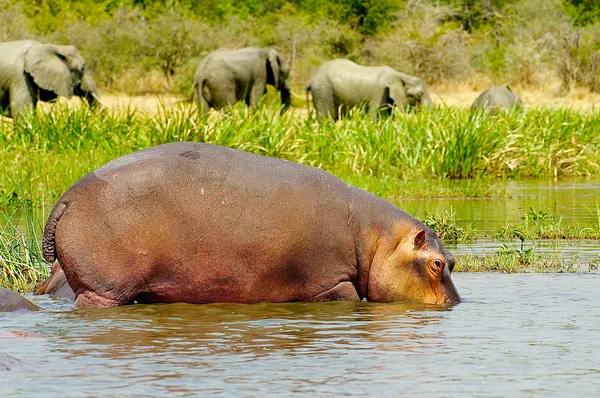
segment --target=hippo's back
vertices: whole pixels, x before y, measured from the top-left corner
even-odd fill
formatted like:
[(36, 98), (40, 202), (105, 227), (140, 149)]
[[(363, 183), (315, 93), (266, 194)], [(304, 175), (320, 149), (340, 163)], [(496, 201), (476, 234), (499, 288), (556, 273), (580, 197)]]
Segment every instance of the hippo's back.
[[(354, 257), (353, 244), (348, 236), (349, 200), (350, 191), (344, 182), (320, 170), (281, 160), (203, 143), (171, 143), (133, 153), (113, 161), (82, 178), (59, 200), (47, 224), (44, 241), (47, 260), (52, 260), (52, 245), (74, 293), (95, 292), (112, 301), (106, 305), (123, 304), (132, 300), (157, 302), (274, 301), (302, 300), (330, 285), (331, 274), (335, 279), (352, 269)], [(330, 264), (340, 267), (338, 271), (325, 270)]]
[(0, 312), (10, 312), (22, 310), (31, 311), (36, 311), (40, 309), (28, 300), (19, 294), (8, 289), (0, 288)]

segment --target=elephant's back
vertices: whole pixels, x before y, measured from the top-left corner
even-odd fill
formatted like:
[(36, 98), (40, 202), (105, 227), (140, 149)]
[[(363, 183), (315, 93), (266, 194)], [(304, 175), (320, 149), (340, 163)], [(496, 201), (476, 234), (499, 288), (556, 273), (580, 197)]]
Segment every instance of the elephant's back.
[[(7, 42), (0, 43), (0, 65), (4, 65), (4, 67), (0, 69), (0, 80), (3, 73), (13, 73), (5, 68), (7, 66), (16, 67), (22, 70), (23, 66), (23, 59), (25, 51), (28, 47), (39, 43), (32, 40), (23, 40), (19, 41)], [(21, 62), (18, 62), (19, 58)]]
[(509, 107), (519, 103), (519, 99), (517, 95), (510, 90), (507, 86), (492, 86), (483, 92), (478, 96), (474, 102), (473, 106), (478, 107)]

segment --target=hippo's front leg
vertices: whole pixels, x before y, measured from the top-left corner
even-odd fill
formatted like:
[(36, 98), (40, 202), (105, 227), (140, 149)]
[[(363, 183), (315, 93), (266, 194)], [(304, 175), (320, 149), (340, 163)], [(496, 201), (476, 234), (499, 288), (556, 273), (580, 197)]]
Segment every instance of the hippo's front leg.
[(360, 299), (356, 289), (353, 284), (349, 281), (341, 282), (332, 288), (326, 291), (315, 296), (314, 301), (332, 301), (347, 300), (360, 301)]

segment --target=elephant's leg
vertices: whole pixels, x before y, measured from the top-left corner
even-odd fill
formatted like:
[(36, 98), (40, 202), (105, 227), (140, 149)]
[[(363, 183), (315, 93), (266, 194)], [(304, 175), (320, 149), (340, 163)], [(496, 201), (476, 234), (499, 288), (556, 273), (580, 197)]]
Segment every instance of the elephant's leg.
[(311, 89), (313, 96), (313, 101), (317, 114), (321, 118), (330, 117), (336, 119), (337, 117), (337, 112), (335, 104), (333, 91), (327, 87), (320, 87), (312, 87)]
[(196, 100), (198, 104), (199, 109), (199, 113), (205, 115), (210, 112), (210, 107), (209, 103), (205, 97), (204, 83), (200, 82), (195, 84), (195, 88)]
[(381, 116), (386, 116), (391, 114), (391, 104), (388, 96), (382, 97), (377, 97), (370, 100), (368, 104), (368, 114), (375, 119), (377, 119)]
[(246, 98), (246, 102), (248, 106), (256, 106), (258, 103), (261, 97), (265, 94), (266, 90), (266, 81), (256, 80), (249, 91), (248, 95)]
[(227, 80), (216, 83), (212, 83), (208, 85), (213, 104), (216, 109), (221, 109), (225, 107), (234, 105), (238, 100), (236, 93), (236, 86), (235, 81), (231, 80), (232, 81)]
[(22, 83), (18, 83), (11, 86), (9, 91), (10, 101), (10, 113), (11, 117), (16, 118), (28, 110), (35, 109), (37, 101), (34, 94), (24, 82)]

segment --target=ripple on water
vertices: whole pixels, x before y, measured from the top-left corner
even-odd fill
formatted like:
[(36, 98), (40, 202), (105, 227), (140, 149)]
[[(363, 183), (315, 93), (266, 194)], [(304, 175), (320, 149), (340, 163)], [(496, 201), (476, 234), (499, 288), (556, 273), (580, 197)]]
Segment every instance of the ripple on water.
[(600, 316), (599, 297), (600, 275), (513, 274), (455, 274), (455, 282), (465, 301), (457, 306), (445, 308), (405, 303), (381, 304), (345, 302), (235, 305), (231, 304), (197, 305), (141, 305), (99, 310), (67, 310), (47, 299), (34, 298), (46, 311), (37, 313), (0, 314), (0, 330), (26, 332), (22, 336), (0, 339), (0, 353), (16, 358), (20, 365), (0, 373), (0, 384), (4, 395), (45, 396), (95, 396), (160, 395), (189, 396), (222, 394), (248, 396), (364, 396), (383, 395), (506, 396), (521, 394), (542, 396), (571, 394), (575, 385), (579, 395), (593, 395), (600, 391)]

